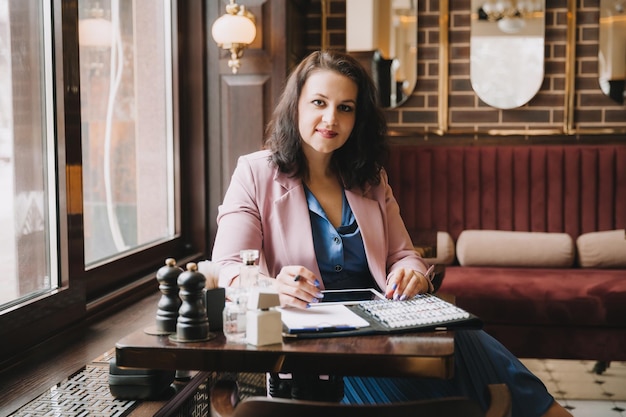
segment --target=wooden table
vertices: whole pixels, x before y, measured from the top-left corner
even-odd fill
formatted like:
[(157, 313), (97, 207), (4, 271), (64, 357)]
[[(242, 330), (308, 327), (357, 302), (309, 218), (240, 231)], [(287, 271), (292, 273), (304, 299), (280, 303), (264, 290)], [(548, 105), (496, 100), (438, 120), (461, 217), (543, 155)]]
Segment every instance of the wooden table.
[(201, 342), (174, 342), (167, 336), (155, 336), (139, 330), (119, 340), (116, 345), (116, 360), (118, 365), (137, 368), (235, 372), (274, 372), (289, 373), (294, 372), (358, 376), (414, 376), (444, 378), (451, 378), (453, 374), (454, 358), (454, 334), (450, 331), (411, 333), (407, 334), (339, 337), (312, 339), (286, 339), (280, 344), (262, 346), (228, 343), (221, 332), (216, 332), (213, 339)]

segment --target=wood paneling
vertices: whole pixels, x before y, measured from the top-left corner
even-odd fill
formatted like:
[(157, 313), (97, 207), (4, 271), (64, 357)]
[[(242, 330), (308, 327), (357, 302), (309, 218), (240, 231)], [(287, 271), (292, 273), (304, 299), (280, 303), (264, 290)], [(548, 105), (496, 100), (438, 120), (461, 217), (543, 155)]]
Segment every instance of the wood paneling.
[[(233, 74), (227, 64), (228, 56), (227, 52), (218, 48), (212, 39), (208, 40), (209, 113), (208, 117), (209, 147), (208, 151), (210, 187), (209, 195), (210, 207), (208, 214), (211, 240), (215, 233), (217, 208), (221, 201), (228, 185), (238, 156), (262, 148), (265, 127), (280, 95), (287, 74), (286, 55), (287, 48), (286, 29), (286, 0), (248, 0), (243, 2), (256, 17), (257, 37), (252, 45), (245, 49), (238, 74)], [(217, 18), (224, 13), (224, 1), (208, 5), (208, 24), (212, 25)]]
[(223, 184), (225, 190), (229, 184), (230, 176), (240, 155), (256, 151), (262, 146), (264, 127), (266, 120), (262, 111), (265, 102), (271, 99), (268, 92), (270, 81), (268, 74), (238, 75), (222, 75), (221, 82), (222, 138)]

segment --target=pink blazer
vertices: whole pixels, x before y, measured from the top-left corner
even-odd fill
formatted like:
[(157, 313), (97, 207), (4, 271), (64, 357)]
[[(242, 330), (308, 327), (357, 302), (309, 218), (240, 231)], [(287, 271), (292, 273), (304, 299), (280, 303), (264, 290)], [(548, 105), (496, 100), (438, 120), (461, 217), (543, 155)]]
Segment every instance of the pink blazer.
[[(314, 250), (308, 207), (302, 182), (281, 172), (268, 160), (269, 151), (261, 151), (240, 157), (217, 217), (218, 227), (211, 260), (220, 266), (219, 285), (226, 287), (238, 276), (241, 263), (239, 252), (243, 249), (258, 249), (261, 255), (259, 263), (261, 272), (274, 278), (285, 265), (302, 265), (321, 277)], [(403, 265), (425, 274), (427, 265), (415, 251), (399, 211), (399, 207), (388, 184), (386, 173), (383, 171), (381, 183), (363, 192), (346, 190), (346, 196), (361, 231), (370, 271), (381, 289), (385, 290), (387, 274)]]

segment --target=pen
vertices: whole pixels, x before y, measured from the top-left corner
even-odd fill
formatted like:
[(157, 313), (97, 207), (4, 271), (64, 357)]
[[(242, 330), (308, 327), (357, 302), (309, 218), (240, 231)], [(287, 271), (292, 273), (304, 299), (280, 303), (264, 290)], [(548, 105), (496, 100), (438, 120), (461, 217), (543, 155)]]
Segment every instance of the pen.
[(294, 282), (296, 282), (300, 280), (301, 278), (301, 276), (300, 275), (296, 275), (294, 278)]
[(430, 267), (429, 267), (424, 275), (426, 278), (430, 278), (429, 277), (432, 273), (434, 271), (435, 265), (433, 264), (434, 265), (430, 265)]
[(335, 332), (355, 330), (357, 329), (357, 327), (351, 326), (345, 326), (339, 325), (337, 326), (329, 326), (319, 327), (303, 328), (289, 329), (289, 333), (293, 334), (302, 333), (318, 333)]

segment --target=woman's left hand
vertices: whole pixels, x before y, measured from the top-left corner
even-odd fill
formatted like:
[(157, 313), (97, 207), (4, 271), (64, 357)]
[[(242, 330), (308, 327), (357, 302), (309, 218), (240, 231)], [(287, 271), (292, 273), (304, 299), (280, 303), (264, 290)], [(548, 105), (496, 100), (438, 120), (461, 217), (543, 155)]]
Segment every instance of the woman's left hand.
[(385, 293), (386, 299), (403, 300), (410, 299), (418, 294), (430, 292), (430, 285), (428, 279), (421, 273), (412, 269), (406, 268), (400, 268), (390, 273), (387, 277), (387, 285)]

